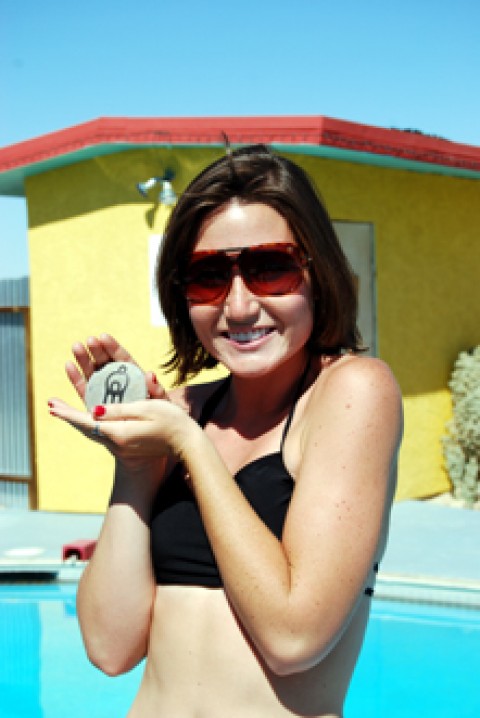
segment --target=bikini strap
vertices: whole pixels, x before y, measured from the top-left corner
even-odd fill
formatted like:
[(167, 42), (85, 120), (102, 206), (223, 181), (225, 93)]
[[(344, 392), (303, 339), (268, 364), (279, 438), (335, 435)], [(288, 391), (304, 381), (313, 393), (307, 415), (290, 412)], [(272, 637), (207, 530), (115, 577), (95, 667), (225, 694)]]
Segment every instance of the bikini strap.
[(212, 393), (208, 398), (202, 408), (198, 423), (203, 429), (212, 416), (216, 408), (227, 391), (231, 380), (231, 375), (229, 375)]
[(280, 451), (283, 452), (283, 448), (294, 414), (297, 402), (302, 394), (305, 386), (306, 381), (310, 368), (311, 363), (309, 359), (301, 376), (296, 389), (294, 398), (283, 430), (280, 445)]

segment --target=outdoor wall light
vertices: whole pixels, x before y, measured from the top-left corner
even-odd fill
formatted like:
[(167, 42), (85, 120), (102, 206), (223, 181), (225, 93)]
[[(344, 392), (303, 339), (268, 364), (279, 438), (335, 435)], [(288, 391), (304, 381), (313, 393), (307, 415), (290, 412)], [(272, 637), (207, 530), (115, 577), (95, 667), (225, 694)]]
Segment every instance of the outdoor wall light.
[(158, 202), (163, 205), (170, 206), (174, 205), (177, 200), (177, 197), (171, 182), (175, 176), (172, 170), (166, 170), (163, 176), (150, 178), (145, 181), (137, 183), (136, 186), (139, 192), (143, 197), (147, 198), (152, 189), (159, 184), (161, 185), (160, 191), (158, 197)]

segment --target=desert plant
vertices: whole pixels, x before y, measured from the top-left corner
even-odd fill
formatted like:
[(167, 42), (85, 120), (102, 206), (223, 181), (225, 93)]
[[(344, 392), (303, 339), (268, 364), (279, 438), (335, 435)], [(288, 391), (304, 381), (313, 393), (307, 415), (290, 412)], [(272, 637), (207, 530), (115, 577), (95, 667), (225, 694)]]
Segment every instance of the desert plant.
[(480, 496), (479, 472), (480, 450), (480, 346), (460, 353), (454, 365), (449, 384), (452, 396), (453, 416), (446, 427), (448, 433), (442, 439), (446, 467), (452, 483), (454, 496), (464, 501), (467, 506), (473, 506)]

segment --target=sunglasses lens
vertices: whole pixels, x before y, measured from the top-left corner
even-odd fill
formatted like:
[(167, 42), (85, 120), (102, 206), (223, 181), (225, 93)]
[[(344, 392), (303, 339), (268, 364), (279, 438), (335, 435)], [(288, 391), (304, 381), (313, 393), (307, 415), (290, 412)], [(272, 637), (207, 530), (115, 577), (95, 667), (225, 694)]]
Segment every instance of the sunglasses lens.
[(193, 303), (209, 303), (220, 299), (229, 285), (231, 277), (231, 263), (226, 255), (219, 253), (212, 253), (212, 255), (203, 257), (192, 262), (189, 268), (185, 283), (185, 292), (187, 299)]
[(232, 278), (233, 267), (237, 266), (248, 288), (254, 293), (260, 296), (280, 296), (293, 292), (303, 280), (304, 259), (295, 245), (287, 244), (273, 244), (246, 248), (239, 252), (236, 259), (230, 256), (224, 251), (199, 253), (194, 255), (184, 282), (184, 288), (187, 299), (194, 304), (204, 304), (220, 302), (225, 297), (229, 289)]
[(242, 269), (248, 284), (252, 291), (261, 296), (272, 295), (272, 296), (288, 294), (296, 289), (303, 279), (301, 260), (291, 245), (285, 245), (285, 249), (262, 249), (246, 251), (242, 258)]

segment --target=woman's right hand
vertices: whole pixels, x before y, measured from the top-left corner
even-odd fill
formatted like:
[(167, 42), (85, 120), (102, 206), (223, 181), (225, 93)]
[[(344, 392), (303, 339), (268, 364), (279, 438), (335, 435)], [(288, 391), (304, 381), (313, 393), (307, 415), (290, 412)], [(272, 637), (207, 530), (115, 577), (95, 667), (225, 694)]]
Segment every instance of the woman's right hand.
[[(110, 335), (105, 333), (98, 336), (90, 336), (85, 343), (77, 342), (72, 346), (72, 351), (75, 361), (68, 361), (65, 366), (67, 376), (80, 399), (84, 402), (87, 383), (95, 371), (100, 369), (108, 363), (115, 361), (129, 362), (139, 366), (129, 352)], [(93, 437), (91, 432), (83, 430), (72, 422), (73, 426), (81, 431), (88, 438), (104, 446), (112, 453), (116, 460), (117, 466), (117, 473), (138, 475), (142, 474), (151, 475), (151, 479), (162, 475), (165, 468), (165, 457), (129, 458), (119, 457), (113, 444), (104, 437)], [(163, 386), (159, 384), (154, 372), (144, 372), (149, 398), (168, 400), (168, 396)], [(58, 400), (49, 401), (52, 414), (58, 416), (57, 411), (61, 404), (66, 405)]]
[[(128, 362), (139, 366), (128, 351), (111, 336), (107, 334), (102, 334), (98, 337), (89, 337), (85, 344), (78, 342), (73, 345), (72, 352), (76, 361), (67, 361), (65, 368), (68, 377), (78, 396), (84, 401), (87, 382), (96, 370), (101, 368), (108, 363), (114, 361)], [(158, 382), (153, 372), (145, 372), (148, 393), (150, 398), (161, 399), (167, 399), (166, 391)]]

